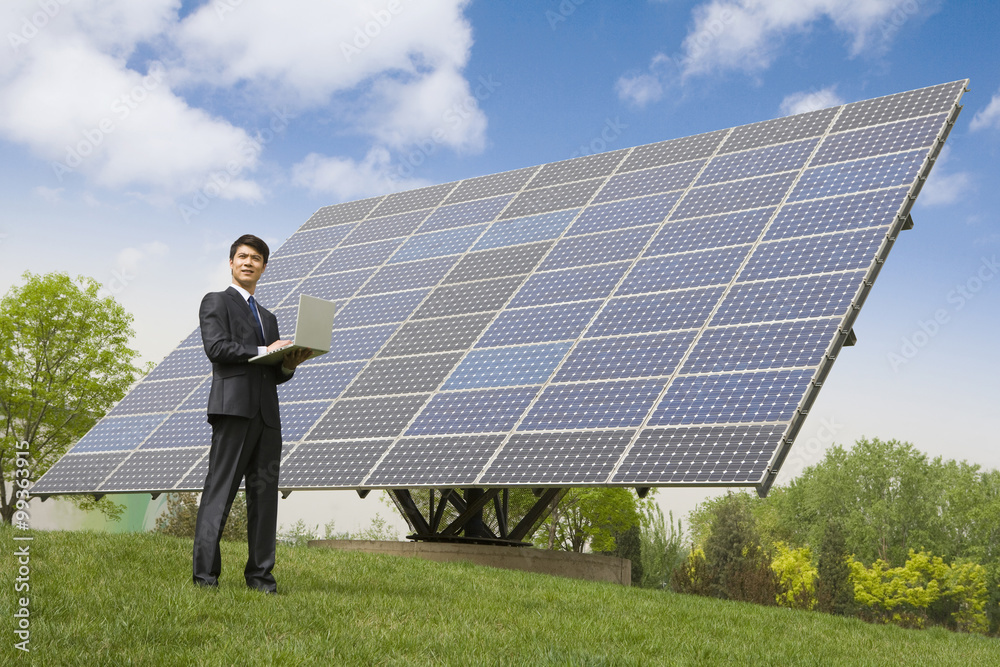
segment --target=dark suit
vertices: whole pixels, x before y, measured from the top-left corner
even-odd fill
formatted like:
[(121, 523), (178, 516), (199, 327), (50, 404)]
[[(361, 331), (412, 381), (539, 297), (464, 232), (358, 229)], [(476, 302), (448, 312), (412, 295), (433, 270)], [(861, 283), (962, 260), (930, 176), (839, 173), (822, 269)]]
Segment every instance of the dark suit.
[(276, 386), (290, 378), (279, 365), (265, 366), (247, 363), (249, 359), (258, 354), (258, 344), (268, 345), (280, 338), (275, 316), (258, 304), (264, 337), (263, 344), (259, 339), (255, 320), (247, 302), (237, 290), (231, 287), (224, 291), (206, 294), (200, 306), (200, 325), (204, 348), (214, 370), (208, 405), (208, 419), (213, 429), (208, 471), (198, 513), (193, 558), (193, 577), (196, 584), (216, 585), (221, 569), (219, 540), (241, 480), (245, 475), (248, 519), (248, 560), (244, 571), (248, 587), (275, 591), (275, 581), (271, 571), (274, 565), (277, 515), (278, 473), (281, 448), (279, 406)]

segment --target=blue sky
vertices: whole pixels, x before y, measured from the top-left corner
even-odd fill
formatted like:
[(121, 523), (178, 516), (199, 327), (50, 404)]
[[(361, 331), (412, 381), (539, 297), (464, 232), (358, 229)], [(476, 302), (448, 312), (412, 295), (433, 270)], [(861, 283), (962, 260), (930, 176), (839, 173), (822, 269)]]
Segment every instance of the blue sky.
[(39, 0), (6, 2), (0, 16), (5, 42), (0, 48), (0, 290), (5, 292), (25, 272), (63, 271), (95, 277), (135, 315), (136, 345), (147, 360), (158, 361), (196, 326), (199, 297), (228, 283), (225, 254), (232, 239), (249, 230), (276, 247), (322, 205), (668, 139), (959, 79), (971, 79), (964, 110), (913, 212), (916, 228), (900, 237), (855, 328), (860, 343), (842, 353), (778, 481), (818, 460), (828, 445), (865, 436), (908, 440), (927, 453), (1000, 468), (997, 331), (1000, 326), (1000, 226), (997, 222), (1000, 143), (999, 5), (925, 0), (748, 0), (600, 2), (589, 0), (495, 2), (425, 1), (326, 2)]

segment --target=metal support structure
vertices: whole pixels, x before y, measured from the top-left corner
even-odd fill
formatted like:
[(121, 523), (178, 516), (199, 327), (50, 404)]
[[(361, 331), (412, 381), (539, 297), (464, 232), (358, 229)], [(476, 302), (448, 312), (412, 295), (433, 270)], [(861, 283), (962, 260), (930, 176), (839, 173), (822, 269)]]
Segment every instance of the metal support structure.
[[(392, 489), (389, 495), (413, 531), (407, 538), (416, 541), (446, 541), (511, 546), (532, 546), (524, 541), (553, 510), (567, 490), (558, 488), (540, 489), (535, 493), (537, 499), (526, 513), (511, 527), (512, 518), (509, 513), (509, 488), (466, 488), (463, 495), (458, 489), (428, 489), (426, 508), (421, 508), (408, 489)], [(484, 509), (491, 503), (497, 526), (495, 531), (483, 519)], [(443, 527), (442, 524), (450, 506), (458, 514)]]

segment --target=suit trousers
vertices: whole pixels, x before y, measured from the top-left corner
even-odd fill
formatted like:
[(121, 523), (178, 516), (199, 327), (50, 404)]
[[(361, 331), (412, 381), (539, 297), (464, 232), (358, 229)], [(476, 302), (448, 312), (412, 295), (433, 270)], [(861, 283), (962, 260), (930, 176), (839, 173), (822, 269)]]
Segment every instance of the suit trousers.
[(277, 586), (271, 572), (275, 563), (275, 553), (279, 466), (281, 447), (280, 429), (267, 427), (259, 412), (251, 418), (223, 415), (212, 415), (213, 432), (208, 473), (197, 516), (193, 558), (193, 579), (196, 584), (216, 586), (221, 570), (220, 538), (242, 478), (246, 477), (247, 522), (248, 526), (248, 558), (244, 573), (248, 587), (274, 592)]

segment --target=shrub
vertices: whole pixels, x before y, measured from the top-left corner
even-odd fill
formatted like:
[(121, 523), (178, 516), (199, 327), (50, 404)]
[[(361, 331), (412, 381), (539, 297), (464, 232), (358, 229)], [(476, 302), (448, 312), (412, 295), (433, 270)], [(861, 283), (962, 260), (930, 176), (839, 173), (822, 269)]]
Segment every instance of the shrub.
[(775, 605), (780, 588), (778, 577), (771, 568), (769, 555), (764, 551), (751, 514), (735, 496), (730, 495), (716, 508), (709, 535), (705, 542), (704, 553), (716, 596), (721, 598), (753, 602), (764, 605)]
[[(166, 512), (157, 518), (154, 531), (173, 536), (193, 539), (195, 535), (196, 522), (198, 509), (198, 494), (187, 492), (168, 494)], [(245, 496), (242, 492), (238, 492), (235, 498), (223, 531), (222, 539), (230, 541), (247, 541), (247, 512)]]
[(975, 563), (957, 562), (949, 566), (939, 557), (911, 550), (909, 557), (903, 567), (889, 568), (885, 561), (877, 560), (870, 569), (852, 558), (850, 563), (855, 589), (855, 599), (862, 607), (864, 617), (877, 622), (892, 623), (909, 627), (925, 627), (928, 620), (968, 632), (986, 633), (989, 628), (985, 610), (988, 599), (986, 569)]
[(679, 593), (707, 596), (713, 596), (715, 588), (703, 549), (692, 547), (688, 557), (677, 567), (673, 570), (670, 581), (672, 590)]
[(825, 528), (820, 546), (815, 587), (816, 607), (819, 611), (839, 615), (847, 615), (852, 613), (855, 594), (851, 578), (851, 574), (843, 529), (839, 522), (830, 522)]
[(663, 588), (668, 586), (674, 572), (686, 559), (686, 550), (682, 541), (683, 532), (680, 520), (675, 523), (672, 513), (669, 514), (669, 525), (658, 505), (650, 502), (640, 516), (642, 522), (641, 545), (641, 557), (642, 571), (641, 586), (648, 588)]
[(771, 564), (772, 569), (778, 577), (780, 584), (780, 589), (776, 599), (778, 605), (798, 609), (813, 609), (816, 604), (815, 585), (817, 570), (812, 563), (812, 554), (810, 549), (806, 548), (792, 549), (782, 542), (774, 544), (776, 552)]

